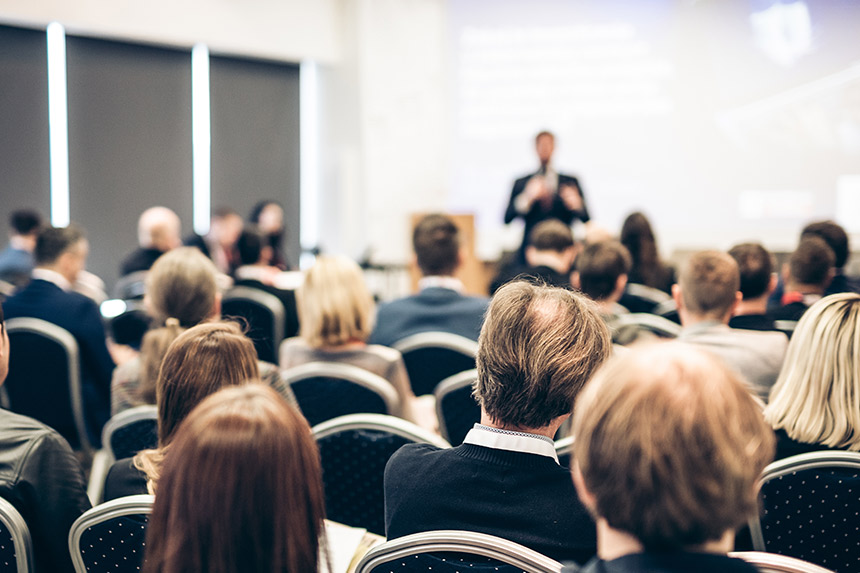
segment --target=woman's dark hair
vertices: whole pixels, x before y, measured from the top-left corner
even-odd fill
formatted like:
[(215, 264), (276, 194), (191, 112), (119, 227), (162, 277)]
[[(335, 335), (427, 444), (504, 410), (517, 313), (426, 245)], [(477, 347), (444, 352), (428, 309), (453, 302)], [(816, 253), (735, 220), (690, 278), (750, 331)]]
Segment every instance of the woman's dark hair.
[(211, 573), (260, 572), (294, 573), (318, 571), (319, 549), (325, 542), (323, 537), (324, 501), (319, 455), (306, 420), (273, 390), (259, 383), (224, 389), (204, 400), (181, 424), (167, 458), (147, 530), (145, 572), (178, 573), (201, 570)]
[(665, 289), (666, 278), (668, 270), (659, 259), (657, 244), (649, 220), (642, 212), (634, 212), (627, 217), (622, 226), (620, 237), (620, 241), (629, 251), (632, 261), (632, 266), (629, 276), (629, 282), (642, 284), (656, 288)]

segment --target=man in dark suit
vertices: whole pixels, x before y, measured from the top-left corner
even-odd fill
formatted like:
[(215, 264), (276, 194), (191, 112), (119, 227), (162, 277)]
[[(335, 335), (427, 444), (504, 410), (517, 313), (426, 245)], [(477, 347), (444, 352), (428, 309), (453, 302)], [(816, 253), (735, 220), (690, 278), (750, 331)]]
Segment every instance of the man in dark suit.
[(383, 304), (378, 309), (375, 328), (368, 342), (389, 346), (408, 336), (423, 332), (439, 331), (451, 333), (477, 340), (488, 301), (486, 298), (463, 295), (463, 285), (455, 276), (462, 262), (458, 227), (447, 217), (439, 214), (425, 216), (417, 225), (413, 234), (413, 245), (418, 266), (423, 276), (419, 283), (420, 293)]
[(110, 384), (114, 363), (106, 345), (106, 336), (98, 308), (92, 300), (71, 290), (78, 275), (84, 268), (89, 248), (83, 230), (75, 225), (64, 228), (46, 228), (38, 236), (35, 251), (35, 266), (30, 284), (20, 292), (3, 303), (6, 318), (33, 317), (53, 323), (69, 331), (75, 338), (79, 347), (81, 363), (81, 381), (85, 416), (90, 439), (96, 444), (100, 443), (101, 430), (110, 415)]
[(559, 173), (552, 166), (551, 161), (554, 150), (554, 135), (547, 131), (542, 131), (536, 137), (536, 150), (541, 165), (537, 172), (525, 176), (515, 181), (503, 221), (507, 224), (519, 217), (523, 218), (525, 225), (522, 245), (520, 249), (520, 262), (524, 261), (526, 244), (532, 230), (540, 222), (550, 219), (557, 219), (570, 226), (576, 218), (584, 223), (590, 219), (581, 187), (576, 177)]
[(768, 298), (777, 285), (777, 278), (773, 270), (773, 263), (770, 253), (761, 245), (757, 243), (742, 243), (731, 248), (728, 253), (737, 262), (740, 275), (740, 291), (743, 297), (734, 310), (734, 315), (729, 321), (729, 327), (738, 329), (768, 331), (777, 330), (773, 318), (767, 314), (767, 308)]
[(556, 220), (549, 220), (539, 223), (533, 230), (529, 239), (529, 245), (526, 250), (526, 265), (514, 264), (502, 269), (493, 280), (490, 287), (491, 294), (495, 293), (501, 286), (517, 277), (533, 277), (551, 286), (570, 287), (570, 276), (571, 266), (576, 255), (576, 247), (570, 227)]

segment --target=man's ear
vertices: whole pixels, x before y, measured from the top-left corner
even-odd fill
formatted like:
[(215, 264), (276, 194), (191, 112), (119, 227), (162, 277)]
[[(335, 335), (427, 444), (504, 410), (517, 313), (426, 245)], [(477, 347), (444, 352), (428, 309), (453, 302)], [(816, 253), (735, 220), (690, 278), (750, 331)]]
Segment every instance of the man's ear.
[(578, 463), (574, 461), (572, 472), (572, 477), (579, 499), (588, 510), (593, 514), (596, 512), (596, 499), (586, 485)]
[(531, 246), (526, 247), (525, 252), (525, 257), (526, 263), (530, 266), (535, 266), (534, 261), (534, 257), (538, 250), (533, 246), (529, 245)]
[(576, 289), (581, 291), (581, 284), (580, 275), (578, 271), (575, 270), (570, 273), (570, 278), (571, 286)]
[(214, 319), (220, 319), (221, 314), (221, 310), (222, 294), (219, 292), (217, 292), (214, 299), (212, 311), (211, 316)]
[(628, 274), (622, 274), (617, 278), (615, 289), (615, 293), (620, 297), (623, 293), (625, 289), (626, 285), (628, 281)]
[(766, 294), (769, 295), (775, 291), (778, 285), (779, 277), (778, 279), (778, 274), (774, 272), (775, 273), (771, 273), (771, 274), (767, 289)]
[(672, 293), (672, 297), (676, 304), (677, 309), (681, 309), (683, 305), (683, 301), (682, 290), (678, 283), (672, 285), (671, 291)]

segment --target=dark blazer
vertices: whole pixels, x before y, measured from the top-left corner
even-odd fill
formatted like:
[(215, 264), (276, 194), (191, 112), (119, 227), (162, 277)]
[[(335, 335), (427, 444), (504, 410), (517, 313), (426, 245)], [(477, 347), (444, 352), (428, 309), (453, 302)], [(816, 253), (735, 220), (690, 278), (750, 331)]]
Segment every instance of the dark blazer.
[(148, 494), (146, 475), (134, 466), (134, 458), (125, 458), (114, 462), (109, 469), (105, 479), (103, 494), (103, 501), (109, 501), (121, 497), (133, 495)]
[(729, 322), (729, 327), (736, 329), (764, 331), (771, 331), (776, 330), (774, 319), (768, 315), (754, 314), (749, 315), (740, 315), (732, 317)]
[(149, 270), (157, 259), (164, 253), (158, 249), (150, 248), (138, 248), (127, 256), (122, 262), (120, 266), (120, 275), (125, 276), (134, 272)]
[(110, 385), (112, 373), (115, 366), (106, 346), (106, 335), (98, 308), (92, 300), (75, 292), (66, 292), (52, 282), (36, 279), (21, 291), (2, 303), (6, 319), (21, 317), (33, 317), (53, 323), (69, 331), (75, 338), (79, 346), (81, 362), (81, 382), (85, 415), (91, 439), (100, 444), (101, 429), (110, 415)]
[(295, 292), (291, 290), (283, 290), (254, 279), (243, 279), (234, 281), (234, 286), (242, 286), (257, 289), (275, 296), (281, 301), (284, 306), (285, 311), (284, 338), (290, 338), (298, 335), (299, 326)]
[(382, 304), (378, 309), (375, 327), (368, 343), (389, 346), (408, 336), (423, 332), (437, 331), (453, 333), (474, 340), (478, 338), (489, 299), (483, 297), (465, 296), (449, 288), (431, 287), (421, 290), (418, 294)]
[(493, 294), (506, 283), (518, 278), (523, 278), (529, 280), (538, 280), (543, 282), (550, 286), (555, 286), (565, 288), (571, 288), (569, 275), (562, 274), (552, 268), (543, 265), (535, 267), (516, 265), (515, 266), (504, 269), (492, 280), (490, 287), (490, 294)]

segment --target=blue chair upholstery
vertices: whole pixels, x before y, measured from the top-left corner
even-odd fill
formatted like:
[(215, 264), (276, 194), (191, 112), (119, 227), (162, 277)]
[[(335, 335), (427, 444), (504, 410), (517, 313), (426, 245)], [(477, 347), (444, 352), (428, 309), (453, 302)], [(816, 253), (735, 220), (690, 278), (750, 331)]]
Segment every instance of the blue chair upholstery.
[(29, 573), (33, 564), (32, 544), (29, 530), (22, 516), (11, 503), (4, 499), (0, 498), (0, 573)]
[(384, 536), (384, 511), (383, 480), (385, 465), (397, 449), (408, 443), (429, 443), (441, 448), (451, 447), (448, 443), (427, 431), (402, 419), (375, 414), (355, 414), (334, 419), (313, 427), (313, 433), (320, 450), (326, 503), (326, 514), (329, 519), (351, 526), (365, 528), (374, 533)]
[(436, 408), (440, 432), (449, 443), (455, 446), (461, 444), (469, 430), (480, 420), (481, 412), (480, 407), (472, 395), (472, 385), (477, 377), (477, 371), (472, 369), (447, 378), (438, 384), (434, 392), (436, 399)]
[(856, 532), (860, 524), (860, 454), (849, 452), (827, 452), (802, 454), (778, 461), (768, 466), (763, 473), (761, 491), (762, 513), (759, 519), (749, 522), (753, 545), (756, 550), (790, 556), (808, 561), (838, 572), (860, 571), (860, 535)]
[(407, 571), (411, 572), (430, 571), (434, 573), (559, 573), (562, 567), (560, 563), (514, 542), (490, 535), (474, 532), (449, 530), (419, 533), (395, 539), (374, 547), (361, 560), (356, 568), (356, 573), (389, 573), (393, 571)]
[(158, 415), (156, 406), (146, 405), (137, 407), (121, 412), (109, 420), (104, 428), (102, 441), (104, 445), (111, 453), (114, 460), (132, 457), (141, 450), (158, 447)]
[(151, 495), (136, 495), (116, 499), (97, 506), (87, 511), (74, 522), (69, 533), (69, 547), (76, 573), (114, 572), (121, 573), (136, 573), (140, 571), (144, 559), (146, 528), (154, 499)]
[(407, 337), (395, 343), (392, 347), (401, 352), (414, 394), (418, 396), (432, 394), (439, 383), (443, 380), (458, 373), (476, 368), (475, 359), (478, 343), (465, 337), (445, 332), (424, 332)]
[(254, 343), (259, 360), (278, 363), (277, 351), (284, 336), (285, 310), (283, 303), (275, 296), (259, 289), (239, 286), (232, 289), (224, 296), (222, 303), (222, 314), (225, 318), (234, 317), (240, 317), (248, 323), (248, 336)]

